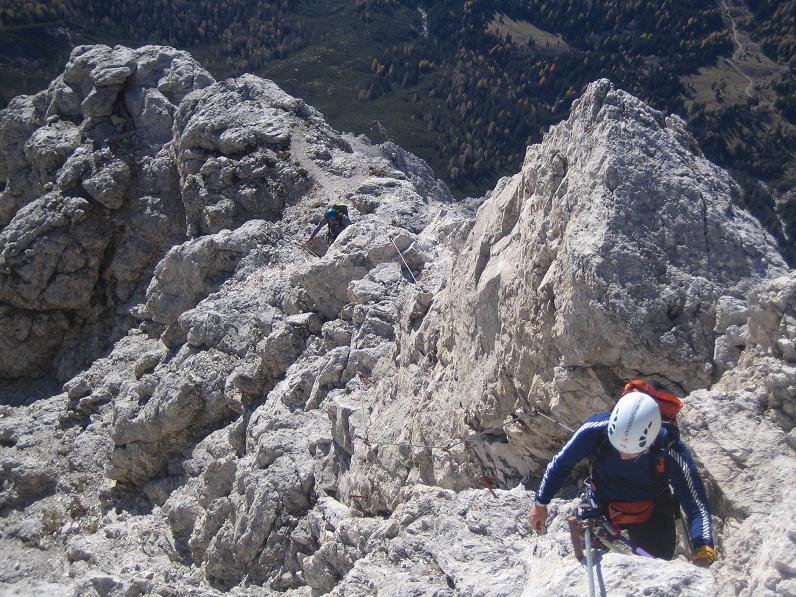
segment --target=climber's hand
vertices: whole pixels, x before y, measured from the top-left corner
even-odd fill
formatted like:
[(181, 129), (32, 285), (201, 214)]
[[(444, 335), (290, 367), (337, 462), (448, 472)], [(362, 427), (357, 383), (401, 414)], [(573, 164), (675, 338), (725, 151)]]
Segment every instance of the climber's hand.
[(701, 567), (709, 567), (715, 559), (715, 549), (709, 546), (701, 546), (694, 551), (693, 558), (693, 563)]
[(545, 531), (547, 518), (548, 518), (548, 511), (547, 506), (535, 503), (532, 508), (529, 514), (530, 523), (533, 530), (539, 534), (541, 534)]

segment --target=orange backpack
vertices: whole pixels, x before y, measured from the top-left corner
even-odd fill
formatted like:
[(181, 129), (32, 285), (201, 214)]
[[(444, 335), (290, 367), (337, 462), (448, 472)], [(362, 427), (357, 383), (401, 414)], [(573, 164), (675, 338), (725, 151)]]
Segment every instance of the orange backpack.
[(676, 416), (682, 408), (683, 404), (682, 400), (673, 394), (655, 389), (645, 381), (641, 379), (632, 379), (624, 386), (623, 395), (636, 391), (646, 394), (655, 399), (659, 407), (662, 420), (676, 425)]

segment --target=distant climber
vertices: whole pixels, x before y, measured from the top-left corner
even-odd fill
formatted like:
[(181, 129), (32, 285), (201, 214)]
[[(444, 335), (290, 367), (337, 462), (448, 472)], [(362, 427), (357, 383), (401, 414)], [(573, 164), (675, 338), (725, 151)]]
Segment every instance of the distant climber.
[(625, 387), (625, 392), (612, 411), (595, 414), (580, 426), (547, 466), (541, 481), (529, 516), (532, 528), (538, 532), (544, 530), (548, 515), (547, 506), (578, 462), (589, 456), (590, 488), (605, 515), (628, 532), (630, 540), (656, 557), (671, 560), (676, 546), (675, 518), (679, 515), (678, 500), (686, 514), (694, 562), (707, 567), (715, 557), (711, 515), (704, 487), (688, 450), (680, 439), (674, 416), (682, 404), (679, 398), (641, 380), (634, 380)]
[(348, 206), (337, 204), (328, 207), (325, 211), (324, 217), (318, 224), (308, 239), (304, 241), (304, 245), (308, 243), (320, 232), (324, 225), (328, 226), (326, 236), (328, 244), (331, 245), (343, 230), (352, 223), (348, 215)]

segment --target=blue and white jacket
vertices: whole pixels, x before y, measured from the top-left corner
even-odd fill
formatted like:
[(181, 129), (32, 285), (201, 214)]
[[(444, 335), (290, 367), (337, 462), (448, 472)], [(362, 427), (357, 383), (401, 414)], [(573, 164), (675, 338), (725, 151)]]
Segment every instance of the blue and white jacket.
[[(536, 495), (536, 503), (546, 505), (559, 490), (576, 464), (586, 457), (592, 457), (600, 450), (600, 455), (591, 472), (598, 498), (602, 504), (617, 501), (631, 501), (654, 500), (659, 497), (671, 486), (687, 517), (693, 548), (707, 545), (713, 547), (712, 519), (704, 487), (688, 450), (668, 424), (664, 423), (661, 431), (649, 450), (635, 460), (622, 460), (617, 450), (607, 440), (607, 429), (610, 413), (599, 413), (587, 420), (573, 435), (547, 466)], [(656, 473), (655, 468), (660, 457), (664, 458), (665, 474)]]

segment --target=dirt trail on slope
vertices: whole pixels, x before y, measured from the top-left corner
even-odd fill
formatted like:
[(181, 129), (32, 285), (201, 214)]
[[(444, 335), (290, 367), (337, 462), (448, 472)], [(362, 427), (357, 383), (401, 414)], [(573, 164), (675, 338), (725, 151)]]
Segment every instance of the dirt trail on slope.
[(774, 96), (765, 88), (785, 74), (788, 70), (787, 66), (773, 61), (766, 56), (759, 44), (753, 40), (747, 29), (752, 20), (752, 16), (744, 2), (740, 0), (721, 0), (720, 4), (731, 27), (735, 49), (731, 58), (725, 58), (726, 62), (746, 80), (748, 84), (744, 91), (745, 95), (751, 98), (756, 91), (761, 97), (761, 103), (769, 104), (773, 102)]
[[(743, 77), (750, 83), (745, 90), (746, 97), (753, 97), (753, 90), (755, 86), (755, 81), (739, 67), (736, 61), (738, 59), (742, 60), (748, 51), (748, 38), (745, 34), (743, 37), (739, 33), (736, 21), (726, 1), (722, 0), (721, 5), (725, 13), (726, 18), (730, 21), (735, 48), (732, 59), (725, 57), (725, 61), (729, 64)], [(737, 11), (740, 7), (734, 6)]]

